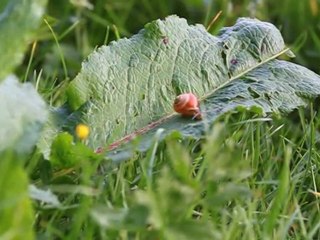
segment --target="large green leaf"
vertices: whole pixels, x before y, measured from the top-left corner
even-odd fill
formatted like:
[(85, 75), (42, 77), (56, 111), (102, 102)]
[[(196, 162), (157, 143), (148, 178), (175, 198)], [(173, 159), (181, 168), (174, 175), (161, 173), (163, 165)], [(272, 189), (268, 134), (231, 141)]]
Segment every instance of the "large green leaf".
[(0, 73), (0, 80), (10, 73), (17, 64), (21, 62), (25, 50), (27, 45), (32, 38), (33, 31), (37, 28), (40, 20), (44, 11), (44, 7), (47, 1), (47, 0), (10, 0), (0, 15), (0, 66), (1, 66)]
[[(280, 32), (271, 24), (254, 19), (240, 18), (234, 26), (223, 28), (217, 36), (210, 35), (202, 25), (189, 26), (185, 20), (172, 15), (164, 20), (157, 20), (147, 24), (143, 30), (129, 39), (122, 39), (107, 46), (103, 46), (91, 54), (83, 64), (81, 71), (70, 85), (67, 92), (69, 104), (73, 110), (77, 110), (82, 106), (83, 120), (91, 126), (92, 133), (90, 137), (90, 142), (94, 147), (103, 146), (130, 134), (135, 135), (135, 131), (142, 128), (139, 132), (148, 131), (139, 148), (143, 150), (147, 149), (151, 143), (150, 139), (158, 128), (163, 128), (162, 137), (174, 130), (180, 131), (183, 136), (200, 137), (204, 130), (204, 126), (210, 125), (216, 118), (222, 114), (238, 107), (257, 109), (260, 113), (277, 112), (288, 112), (297, 107), (305, 105), (307, 99), (317, 96), (320, 92), (320, 77), (314, 73), (305, 68), (286, 61), (274, 60), (283, 53), (291, 53), (286, 48)], [(193, 92), (203, 99), (202, 108), (205, 118), (201, 121), (195, 121), (191, 119), (184, 119), (173, 113), (172, 104), (176, 95), (183, 92)], [(154, 128), (154, 124), (147, 125), (160, 120), (161, 124)], [(108, 155), (115, 159), (116, 155)]]
[(47, 119), (47, 111), (45, 103), (38, 94), (32, 85), (28, 83), (24, 84), (19, 83), (17, 79), (13, 76), (9, 76), (4, 81), (0, 83), (0, 107), (1, 111), (0, 118), (0, 153), (7, 149), (13, 149), (17, 152), (22, 153), (29, 151), (37, 142), (42, 128)]

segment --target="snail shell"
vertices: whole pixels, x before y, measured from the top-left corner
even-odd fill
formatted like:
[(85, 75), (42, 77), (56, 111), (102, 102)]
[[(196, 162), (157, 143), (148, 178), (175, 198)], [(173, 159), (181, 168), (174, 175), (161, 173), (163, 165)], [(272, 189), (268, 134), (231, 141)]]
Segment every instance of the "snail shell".
[(190, 93), (185, 93), (176, 97), (174, 101), (173, 107), (176, 112), (179, 113), (184, 116), (190, 116), (194, 118), (199, 120), (202, 119), (200, 110), (199, 106), (199, 102), (197, 98), (194, 94)]

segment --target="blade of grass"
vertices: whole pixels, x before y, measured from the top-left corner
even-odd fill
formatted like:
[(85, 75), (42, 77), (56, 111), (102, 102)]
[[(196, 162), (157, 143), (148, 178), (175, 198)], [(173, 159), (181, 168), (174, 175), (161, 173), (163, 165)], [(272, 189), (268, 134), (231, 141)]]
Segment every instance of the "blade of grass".
[(109, 38), (110, 30), (110, 26), (107, 26), (106, 35), (104, 40), (103, 45), (107, 45)]
[(114, 23), (112, 26), (112, 27), (114, 31), (114, 35), (115, 34), (117, 40), (119, 40), (121, 38), (117, 27)]
[(67, 35), (71, 32), (72, 32), (73, 28), (74, 30), (80, 22), (78, 19), (76, 22), (75, 22), (68, 28), (62, 33), (61, 33), (58, 38), (59, 42), (61, 40)]
[(26, 82), (27, 78), (28, 77), (31, 66), (35, 51), (37, 45), (37, 41), (35, 41), (32, 45), (30, 57), (28, 63), (26, 72), (24, 77), (23, 82)]
[(222, 14), (222, 10), (220, 10), (212, 19), (208, 25), (206, 29), (209, 33), (209, 29), (210, 30), (212, 26), (220, 16)]
[(264, 226), (264, 234), (267, 240), (268, 239), (272, 239), (274, 229), (277, 224), (277, 219), (280, 214), (282, 211), (282, 207), (286, 201), (287, 193), (289, 188), (290, 170), (289, 166), (291, 155), (292, 157), (292, 150), (290, 147), (286, 147), (285, 150), (284, 155), (285, 153), (282, 169), (280, 174), (278, 187), (276, 195), (274, 199), (273, 200), (271, 208), (265, 223)]
[(60, 57), (62, 64), (64, 72), (65, 78), (66, 79), (68, 79), (68, 72), (67, 67), (66, 65), (64, 56), (62, 50), (60, 46), (59, 41), (53, 29), (49, 23), (45, 18), (44, 21), (48, 27), (51, 32), (57, 46)]

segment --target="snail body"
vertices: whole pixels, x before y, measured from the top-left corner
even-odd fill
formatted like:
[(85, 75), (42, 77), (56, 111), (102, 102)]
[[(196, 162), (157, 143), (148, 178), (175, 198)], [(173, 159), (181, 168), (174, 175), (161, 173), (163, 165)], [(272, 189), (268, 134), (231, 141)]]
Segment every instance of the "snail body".
[(197, 98), (194, 94), (190, 93), (186, 93), (179, 95), (175, 98), (174, 102), (173, 107), (176, 112), (181, 114), (182, 116), (191, 117), (192, 117), (198, 120), (202, 119), (202, 118), (199, 106), (199, 102)]

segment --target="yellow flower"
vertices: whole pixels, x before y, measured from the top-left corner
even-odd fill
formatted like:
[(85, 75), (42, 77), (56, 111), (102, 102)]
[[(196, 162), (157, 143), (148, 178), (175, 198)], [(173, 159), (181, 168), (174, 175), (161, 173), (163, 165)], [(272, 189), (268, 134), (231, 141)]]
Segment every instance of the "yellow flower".
[(78, 124), (76, 127), (75, 131), (78, 138), (82, 140), (86, 139), (88, 136), (90, 132), (90, 130), (88, 126), (84, 124)]

